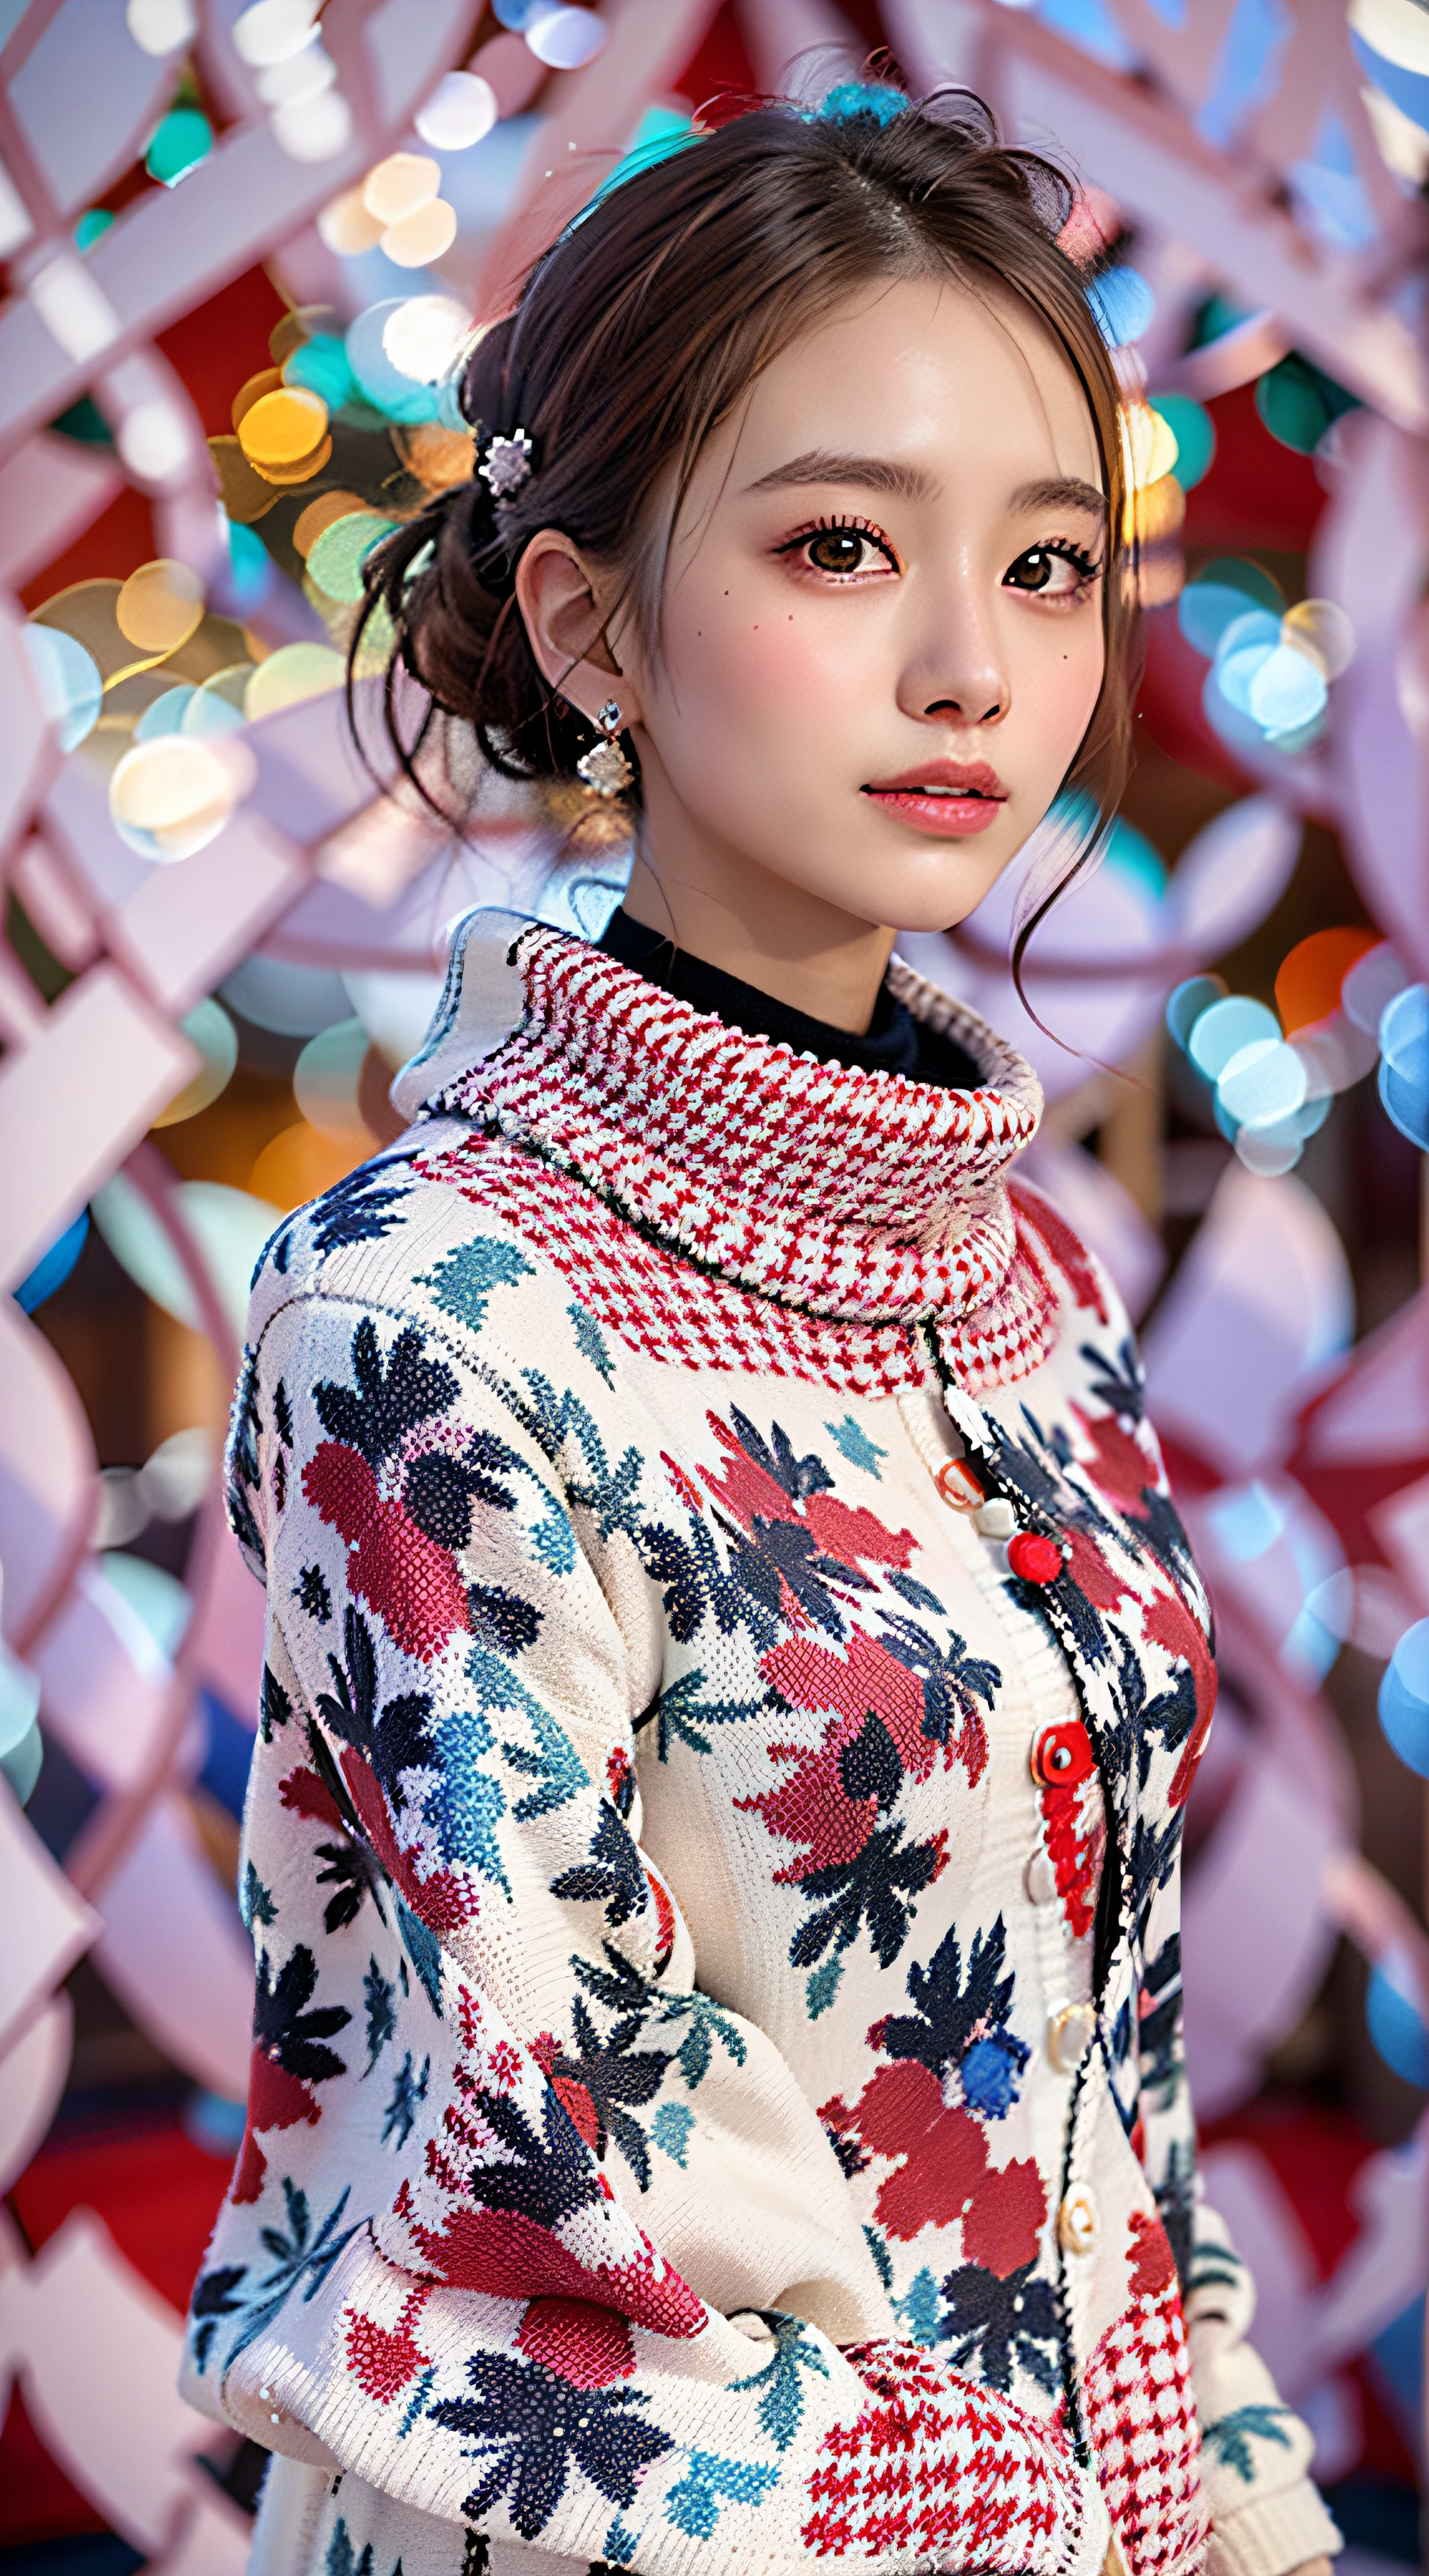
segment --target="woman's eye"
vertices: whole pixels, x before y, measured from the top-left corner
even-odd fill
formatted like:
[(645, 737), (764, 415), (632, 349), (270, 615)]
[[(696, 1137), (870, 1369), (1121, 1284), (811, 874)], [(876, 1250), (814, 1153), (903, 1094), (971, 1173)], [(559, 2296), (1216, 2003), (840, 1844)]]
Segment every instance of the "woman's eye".
[(839, 530), (822, 531), (808, 542), (808, 560), (819, 570), (831, 573), (846, 573), (862, 570), (869, 549), (867, 539), (859, 532)]
[(871, 533), (853, 526), (831, 526), (818, 529), (793, 542), (801, 561), (809, 568), (826, 576), (845, 577), (892, 571), (895, 567), (890, 548)]
[(1035, 547), (1027, 550), (1012, 563), (1004, 577), (1004, 585), (1044, 595), (1070, 596), (1088, 583), (1097, 569), (1089, 560), (1045, 547)]

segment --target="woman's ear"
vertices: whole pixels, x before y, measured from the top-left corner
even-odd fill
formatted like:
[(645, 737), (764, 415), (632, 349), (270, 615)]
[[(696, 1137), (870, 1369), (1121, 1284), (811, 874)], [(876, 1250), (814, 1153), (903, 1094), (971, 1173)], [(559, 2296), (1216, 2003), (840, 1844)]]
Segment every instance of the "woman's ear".
[(559, 530), (541, 530), (528, 541), (517, 569), (515, 594), (534, 657), (544, 677), (563, 699), (593, 722), (599, 709), (613, 701), (619, 708), (619, 731), (640, 721), (639, 695), (630, 675), (620, 671), (603, 633), (605, 615), (594, 579), (574, 543)]

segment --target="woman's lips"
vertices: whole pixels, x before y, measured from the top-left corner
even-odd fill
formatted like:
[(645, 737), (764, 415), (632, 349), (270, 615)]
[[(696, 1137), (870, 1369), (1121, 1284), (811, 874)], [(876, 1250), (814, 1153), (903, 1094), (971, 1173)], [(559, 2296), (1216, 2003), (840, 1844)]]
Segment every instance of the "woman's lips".
[(917, 785), (895, 785), (863, 789), (870, 801), (920, 831), (936, 837), (960, 838), (973, 836), (988, 829), (1000, 815), (1006, 796), (1002, 793), (991, 794), (973, 789), (932, 786), (925, 782)]
[(937, 837), (969, 837), (989, 828), (1000, 812), (1008, 794), (995, 770), (985, 761), (961, 762), (939, 755), (884, 782), (866, 786), (862, 791), (871, 801), (919, 831)]

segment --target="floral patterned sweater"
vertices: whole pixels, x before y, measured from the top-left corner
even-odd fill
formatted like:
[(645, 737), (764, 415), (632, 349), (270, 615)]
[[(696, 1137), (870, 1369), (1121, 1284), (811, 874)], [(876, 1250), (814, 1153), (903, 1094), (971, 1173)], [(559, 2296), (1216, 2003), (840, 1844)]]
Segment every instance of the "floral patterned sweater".
[(240, 1866), (258, 1973), (247, 2138), (192, 2305), (186, 2392), (275, 2451), (254, 2562), (274, 2576), (460, 2576), (534, 2555), (655, 2575), (796, 2569), (833, 2556), (868, 2570), (1099, 2576), (1112, 2528), (1134, 2576), (1188, 2576), (1211, 2552), (1224, 2576), (1278, 2576), (1338, 2541), (1306, 2472), (1311, 2445), (1245, 2340), (1252, 2291), (1221, 2225), (1198, 2201), (1180, 2038), (1177, 1912), (1180, 1817), (1215, 1695), (1205, 1604), (1142, 1409), (1135, 1351), (1107, 1283), (1045, 1202), (1007, 1177), (1041, 1105), (1031, 1071), (981, 1025), (895, 963), (894, 989), (984, 1070), (974, 1093), (824, 1063), (700, 1014), (561, 932), (483, 913), (466, 925), (427, 1059), (403, 1078), (415, 1123), (397, 1146), (284, 1225), (260, 1262), (229, 1453), (232, 1525), (268, 1590), (267, 1667)]

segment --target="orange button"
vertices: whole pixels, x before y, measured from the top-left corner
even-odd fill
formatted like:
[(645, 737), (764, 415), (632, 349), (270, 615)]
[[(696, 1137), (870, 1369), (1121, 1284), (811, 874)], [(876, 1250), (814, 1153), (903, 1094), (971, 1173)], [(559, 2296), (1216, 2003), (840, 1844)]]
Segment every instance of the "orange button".
[(1032, 1776), (1041, 1786), (1073, 1786), (1087, 1778), (1095, 1767), (1092, 1746), (1085, 1727), (1078, 1720), (1067, 1720), (1046, 1729), (1034, 1740), (1029, 1757)]
[(943, 1462), (935, 1477), (936, 1486), (942, 1500), (956, 1510), (970, 1513), (979, 1510), (986, 1500), (984, 1489), (966, 1460), (950, 1458)]

